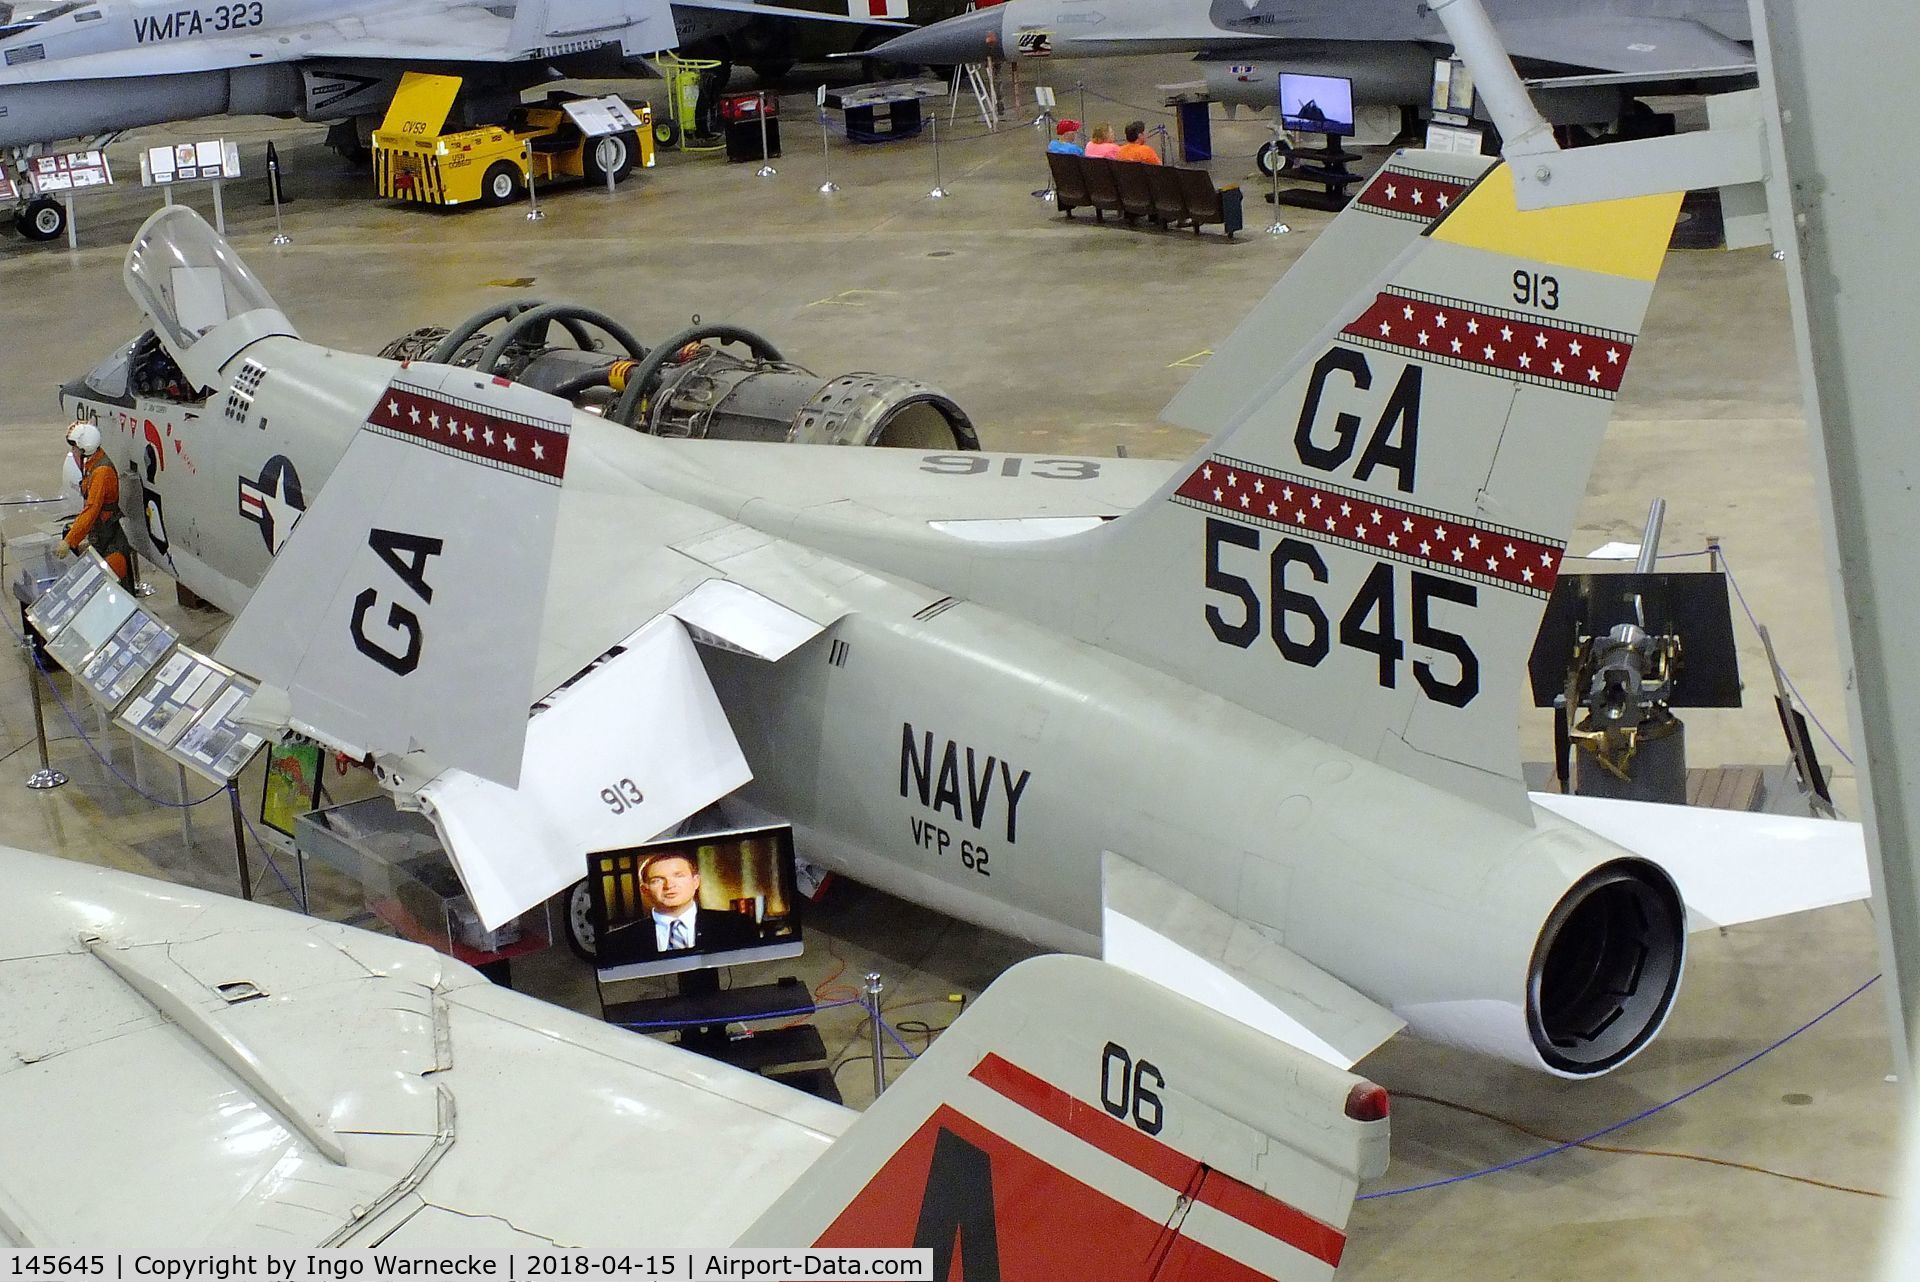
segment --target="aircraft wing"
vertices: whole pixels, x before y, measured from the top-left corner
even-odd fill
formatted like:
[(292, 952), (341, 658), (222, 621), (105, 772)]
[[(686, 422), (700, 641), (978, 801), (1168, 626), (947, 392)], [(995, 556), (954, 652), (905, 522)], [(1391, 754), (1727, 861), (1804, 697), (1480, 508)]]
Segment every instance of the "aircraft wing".
[[(176, 75), (266, 64), (322, 60), (401, 63), (500, 63), (524, 60), (615, 42), (647, 52), (676, 45), (677, 39), (666, 0), (598, 0), (587, 6), (523, 0), (520, 16), (483, 4), (399, 4), (301, 24), (263, 27), (256, 31), (160, 42), (141, 46), (137, 52), (115, 51), (30, 63), (5, 69), (7, 83)], [(690, 0), (696, 4), (729, 7), (727, 0)]]
[(689, 1245), (731, 1242), (852, 1124), (853, 1114), (770, 1082), (492, 985), (470, 968), (412, 944), (196, 890), (0, 848), (0, 989), (0, 1109), (9, 1119), (15, 1147), (0, 1180), (0, 1243), (62, 1248), (121, 1239), (173, 1246), (380, 1245), (411, 1251), (539, 1250), (632, 1238), (632, 1216), (668, 1186), (698, 1190), (671, 1217)]
[(1753, 50), (1697, 22), (1678, 18), (1631, 17), (1571, 12), (1560, 18), (1502, 19), (1497, 26), (1512, 56), (1610, 72), (1653, 77), (1684, 76), (1753, 68)]
[(1870, 898), (1872, 892), (1863, 828), (1854, 822), (1534, 792), (1533, 802), (1659, 864), (1673, 879), (1688, 907), (1690, 930), (1729, 926)]
[(914, 29), (911, 23), (840, 13), (831, 13), (760, 3), (755, 0), (674, 0), (674, 8), (694, 11), (738, 14), (756, 18), (810, 22), (823, 22), (880, 29)]
[(1184, 993), (1254, 1029), (1345, 1070), (1406, 1026), (1403, 1020), (1285, 947), (1277, 932), (1215, 908), (1197, 895), (1110, 851), (1103, 858), (1102, 959), (1125, 970)]
[[(14, 1143), (0, 1182), (0, 1244), (73, 1248), (120, 1238), (175, 1248), (363, 1246), (429, 1255), (606, 1246), (644, 1236), (651, 1246), (932, 1247), (936, 1276), (1002, 1277), (1099, 1277), (1125, 1282), (1177, 1276), (1327, 1282), (1340, 1260), (1357, 1185), (1385, 1173), (1389, 1142), (1386, 1094), (1166, 990), (1086, 958), (1039, 957), (996, 981), (862, 1116), (717, 1062), (490, 984), (471, 968), (412, 943), (119, 872), (0, 848), (0, 986), (0, 1098)], [(671, 1215), (653, 1214), (670, 1188)]]

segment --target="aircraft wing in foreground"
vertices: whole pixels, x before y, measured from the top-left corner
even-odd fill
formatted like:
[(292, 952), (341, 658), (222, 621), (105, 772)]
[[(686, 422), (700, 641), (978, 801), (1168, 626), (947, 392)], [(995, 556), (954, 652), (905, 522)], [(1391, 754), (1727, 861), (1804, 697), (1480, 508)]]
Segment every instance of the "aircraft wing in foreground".
[(1345, 1246), (1344, 1226), (1359, 1182), (1384, 1173), (1388, 1142), (1385, 1093), (1170, 992), (1087, 959), (1048, 956), (1023, 963), (990, 987), (865, 1114), (855, 1114), (747, 1073), (492, 985), (468, 967), (415, 944), (112, 871), (0, 848), (0, 990), (0, 1100), (13, 1140), (0, 1188), (0, 1242), (19, 1247), (75, 1247), (127, 1240), (163, 1245), (367, 1246), (413, 1252), (538, 1250), (557, 1245), (932, 1247), (941, 1279), (963, 1251), (967, 1277), (1210, 1277), (1289, 1282), (1330, 1278)]

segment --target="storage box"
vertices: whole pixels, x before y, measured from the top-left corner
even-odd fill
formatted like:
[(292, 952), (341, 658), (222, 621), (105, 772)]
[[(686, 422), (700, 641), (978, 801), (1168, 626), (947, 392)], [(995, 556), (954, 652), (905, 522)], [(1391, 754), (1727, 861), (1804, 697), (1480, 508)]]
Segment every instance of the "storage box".
[(476, 967), (548, 947), (552, 937), (544, 905), (489, 932), (484, 930), (430, 821), (420, 814), (399, 811), (388, 797), (380, 796), (303, 814), (295, 822), (295, 842), (303, 855), (332, 868), (360, 885), (367, 909), (401, 935)]

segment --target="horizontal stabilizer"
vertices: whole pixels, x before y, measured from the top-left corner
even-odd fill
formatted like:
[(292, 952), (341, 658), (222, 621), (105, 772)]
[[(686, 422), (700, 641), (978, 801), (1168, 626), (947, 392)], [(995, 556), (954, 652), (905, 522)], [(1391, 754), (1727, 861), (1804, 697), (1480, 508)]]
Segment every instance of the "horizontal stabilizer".
[(1690, 19), (1611, 15), (1570, 11), (1553, 17), (1503, 19), (1498, 23), (1501, 37), (1514, 57), (1658, 78), (1675, 77), (1753, 67), (1752, 50)]
[(1359, 1182), (1385, 1171), (1388, 1137), (1384, 1091), (1152, 983), (1085, 957), (1047, 956), (1020, 963), (991, 986), (741, 1239), (740, 1246), (931, 1247), (936, 1278), (1098, 1278), (1105, 1282), (1206, 1278), (1298, 1282), (1331, 1279), (1344, 1251), (1346, 1223)]
[(1661, 866), (1673, 879), (1688, 906), (1690, 930), (1741, 924), (1870, 898), (1871, 892), (1863, 828), (1857, 823), (1706, 808), (1534, 792), (1533, 802)]
[(1262, 928), (1232, 916), (1131, 861), (1108, 852), (1104, 859), (1103, 955), (1108, 962), (1156, 982), (1340, 1068), (1348, 1068), (1405, 1026), (1397, 1016), (1294, 953)]
[(748, 782), (752, 776), (687, 631), (677, 619), (665, 616), (652, 622), (606, 661), (547, 700), (528, 726), (519, 786), (513, 790), (464, 771), (448, 770), (419, 792), (485, 925), (491, 930), (585, 877), (588, 852), (636, 845), (652, 839)]

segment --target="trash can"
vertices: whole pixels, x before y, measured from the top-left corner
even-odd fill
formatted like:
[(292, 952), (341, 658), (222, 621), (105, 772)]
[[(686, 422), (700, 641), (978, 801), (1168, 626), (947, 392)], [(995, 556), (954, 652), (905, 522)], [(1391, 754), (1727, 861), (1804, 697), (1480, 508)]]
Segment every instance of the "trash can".
[[(753, 93), (728, 94), (721, 99), (720, 112), (725, 135), (728, 160), (737, 162), (769, 160), (781, 156), (779, 133), (779, 101), (776, 96)], [(764, 131), (766, 151), (762, 150), (763, 124), (761, 115), (763, 104), (765, 111)]]

